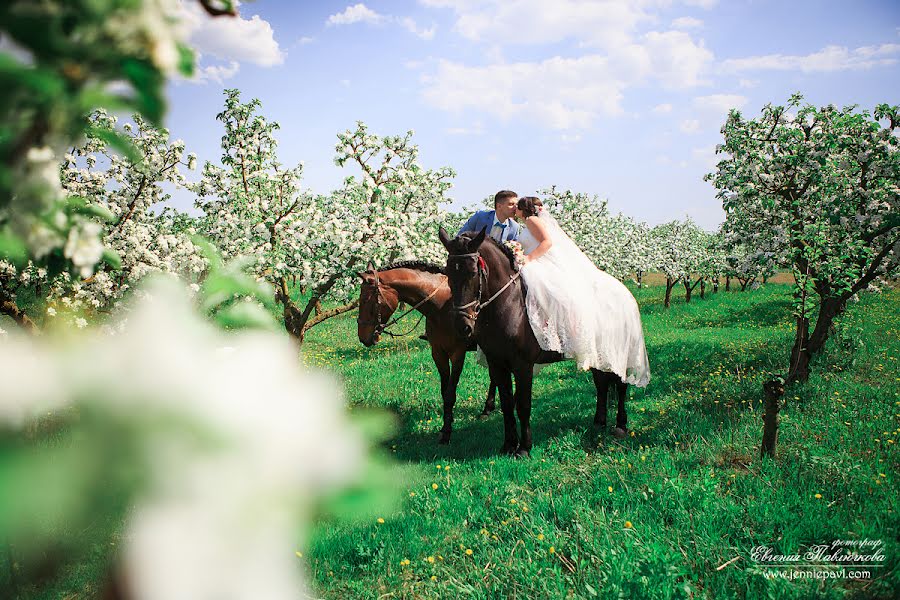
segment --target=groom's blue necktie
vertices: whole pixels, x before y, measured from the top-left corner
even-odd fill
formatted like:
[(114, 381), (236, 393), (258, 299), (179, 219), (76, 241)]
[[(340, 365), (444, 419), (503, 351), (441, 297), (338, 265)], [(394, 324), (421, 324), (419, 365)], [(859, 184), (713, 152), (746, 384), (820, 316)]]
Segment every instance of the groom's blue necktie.
[(493, 227), (499, 227), (500, 229), (499, 235), (497, 239), (497, 241), (502, 241), (503, 236), (505, 229), (508, 225), (505, 223), (500, 223), (499, 221), (494, 223)]

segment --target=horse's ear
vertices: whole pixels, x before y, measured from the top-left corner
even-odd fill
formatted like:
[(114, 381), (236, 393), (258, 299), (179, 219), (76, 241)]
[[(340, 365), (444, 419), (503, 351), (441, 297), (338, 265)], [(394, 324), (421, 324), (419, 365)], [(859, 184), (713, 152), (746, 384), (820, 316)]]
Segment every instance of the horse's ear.
[(444, 228), (440, 227), (438, 232), (440, 241), (449, 252), (451, 239)]
[(475, 252), (479, 248), (486, 238), (487, 228), (482, 228), (480, 232), (473, 238), (469, 241), (468, 248), (470, 252)]
[(360, 271), (356, 273), (357, 276), (364, 281), (366, 281), (368, 277), (372, 276), (367, 272), (365, 271)]
[(367, 271), (369, 271), (373, 272), (376, 270), (374, 265), (372, 261), (369, 261), (367, 267)]

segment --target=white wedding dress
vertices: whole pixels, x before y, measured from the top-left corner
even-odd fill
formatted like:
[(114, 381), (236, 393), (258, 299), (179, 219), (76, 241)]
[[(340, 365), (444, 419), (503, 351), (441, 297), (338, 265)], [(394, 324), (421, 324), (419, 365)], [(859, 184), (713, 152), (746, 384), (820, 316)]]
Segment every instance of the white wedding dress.
[[(565, 233), (545, 208), (539, 215), (552, 242), (551, 248), (543, 255), (521, 267), (521, 276), (527, 287), (526, 307), (531, 326), (542, 349), (558, 352), (574, 360), (580, 369), (594, 368), (616, 374), (626, 383), (641, 387), (646, 386), (651, 378), (638, 305), (630, 291), (619, 280), (596, 267)], [(537, 248), (538, 242), (527, 228), (523, 227), (518, 240), (528, 255)]]

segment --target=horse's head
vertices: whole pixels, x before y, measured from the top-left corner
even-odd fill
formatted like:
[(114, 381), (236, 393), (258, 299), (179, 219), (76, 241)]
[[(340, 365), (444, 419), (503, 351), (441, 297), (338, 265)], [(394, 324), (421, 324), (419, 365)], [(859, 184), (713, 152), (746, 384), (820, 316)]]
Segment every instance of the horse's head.
[(468, 341), (474, 334), (475, 324), (480, 308), (481, 298), (487, 275), (487, 268), (479, 253), (480, 248), (486, 237), (486, 230), (482, 229), (478, 234), (465, 233), (452, 240), (442, 227), (439, 231), (439, 238), (449, 253), (445, 271), (447, 275), (453, 304), (454, 324), (459, 335)]
[(384, 327), (399, 305), (399, 297), (395, 290), (381, 281), (379, 273), (370, 262), (366, 271), (356, 273), (362, 280), (359, 303), (358, 330), (358, 337), (361, 343), (367, 347), (374, 345), (379, 339)]

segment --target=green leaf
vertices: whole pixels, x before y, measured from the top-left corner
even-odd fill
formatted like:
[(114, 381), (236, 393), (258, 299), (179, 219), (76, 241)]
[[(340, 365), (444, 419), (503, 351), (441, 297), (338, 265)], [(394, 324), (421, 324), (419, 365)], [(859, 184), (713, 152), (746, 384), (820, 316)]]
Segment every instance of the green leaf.
[(103, 141), (126, 157), (130, 161), (135, 164), (140, 164), (143, 159), (141, 152), (133, 143), (129, 137), (116, 131), (94, 125), (90, 125), (85, 128), (85, 133), (95, 137)]
[(195, 52), (189, 47), (182, 44), (178, 44), (179, 59), (178, 70), (180, 73), (186, 77), (193, 77), (195, 70)]
[(119, 271), (122, 267), (122, 260), (118, 253), (113, 250), (109, 248), (104, 248), (101, 260), (107, 264), (113, 269)]
[(250, 328), (261, 329), (268, 329), (273, 330), (277, 329), (277, 324), (271, 314), (264, 308), (260, 305), (254, 302), (241, 301), (233, 304), (222, 310), (217, 312), (214, 317), (218, 323), (226, 328), (233, 329), (246, 329)]
[(0, 259), (6, 260), (20, 268), (26, 264), (28, 259), (28, 252), (25, 244), (23, 240), (8, 230), (0, 230)]

